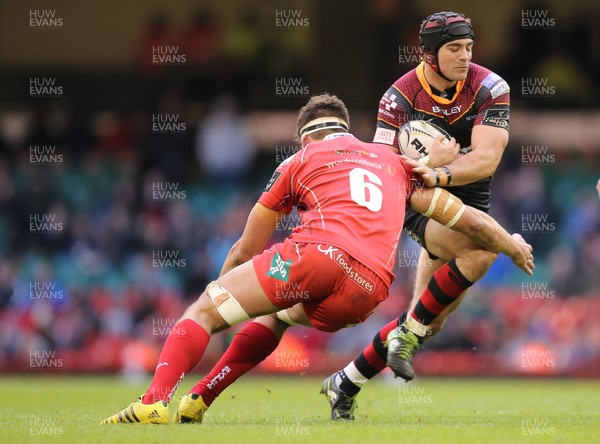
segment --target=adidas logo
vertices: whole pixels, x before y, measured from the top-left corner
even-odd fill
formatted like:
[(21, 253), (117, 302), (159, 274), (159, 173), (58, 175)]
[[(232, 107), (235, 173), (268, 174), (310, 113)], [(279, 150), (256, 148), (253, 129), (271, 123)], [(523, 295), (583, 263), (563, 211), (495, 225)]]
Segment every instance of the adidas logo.
[(152, 412), (148, 414), (148, 419), (160, 418), (160, 415), (158, 411), (157, 410), (153, 410)]

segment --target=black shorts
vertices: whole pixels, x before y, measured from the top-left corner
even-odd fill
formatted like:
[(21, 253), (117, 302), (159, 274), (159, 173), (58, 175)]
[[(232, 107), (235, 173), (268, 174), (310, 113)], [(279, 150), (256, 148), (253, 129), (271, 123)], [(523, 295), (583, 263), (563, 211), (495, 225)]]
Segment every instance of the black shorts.
[(404, 223), (404, 229), (409, 236), (414, 240), (423, 248), (426, 250), (431, 260), (435, 260), (440, 258), (431, 253), (427, 248), (425, 240), (425, 228), (430, 219), (422, 214), (416, 211), (411, 208), (407, 208)]

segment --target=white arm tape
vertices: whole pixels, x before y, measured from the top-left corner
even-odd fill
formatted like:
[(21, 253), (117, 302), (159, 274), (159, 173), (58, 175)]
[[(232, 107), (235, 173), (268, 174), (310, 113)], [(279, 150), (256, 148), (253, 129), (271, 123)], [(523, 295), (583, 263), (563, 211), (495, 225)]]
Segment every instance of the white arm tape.
[(455, 225), (465, 211), (465, 205), (460, 199), (447, 192), (443, 192), (441, 188), (436, 187), (429, 207), (427, 212), (423, 214), (427, 217), (432, 217), (433, 219), (449, 228)]
[(423, 214), (427, 217), (429, 217), (432, 215), (435, 208), (437, 204), (437, 202), (442, 192), (441, 188), (436, 187), (434, 191), (434, 195), (431, 202), (429, 207), (426, 213)]
[(223, 319), (231, 326), (250, 319), (250, 317), (232, 294), (216, 281), (211, 281), (206, 288), (206, 292), (213, 302), (217, 310)]
[(445, 226), (449, 228), (450, 228), (457, 222), (464, 212), (465, 210), (465, 206), (463, 205), (457, 213)]

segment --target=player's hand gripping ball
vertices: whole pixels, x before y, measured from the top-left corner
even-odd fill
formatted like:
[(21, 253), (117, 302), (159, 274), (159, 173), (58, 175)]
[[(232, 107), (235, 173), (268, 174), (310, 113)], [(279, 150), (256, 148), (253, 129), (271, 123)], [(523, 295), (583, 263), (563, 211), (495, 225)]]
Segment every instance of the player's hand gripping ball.
[(416, 160), (427, 155), (433, 142), (441, 135), (444, 136), (444, 141), (450, 141), (451, 137), (446, 131), (436, 125), (426, 121), (414, 120), (405, 123), (400, 129), (398, 138), (399, 146), (401, 153), (412, 159)]

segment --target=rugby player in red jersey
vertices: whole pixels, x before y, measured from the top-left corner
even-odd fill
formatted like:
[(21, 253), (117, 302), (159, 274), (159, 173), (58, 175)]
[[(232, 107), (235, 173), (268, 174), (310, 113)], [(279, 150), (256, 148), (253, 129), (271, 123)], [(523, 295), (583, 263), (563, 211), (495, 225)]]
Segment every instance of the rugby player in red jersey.
[[(188, 308), (179, 322), (173, 326), (160, 355), (151, 385), (142, 397), (101, 423), (169, 423), (168, 405), (182, 378), (200, 361), (212, 334), (254, 317), (235, 337), (229, 348), (207, 377), (194, 386), (182, 399), (174, 418), (174, 422), (201, 422), (204, 413), (218, 394), (239, 377), (257, 365), (275, 350), (285, 330), (296, 323), (331, 332), (363, 322), (386, 297), (394, 276), (392, 272), (398, 241), (403, 225), (405, 209), (408, 204), (444, 225), (461, 232), (493, 251), (505, 253), (524, 271), (531, 274), (534, 266), (530, 247), (519, 235), (511, 236), (490, 217), (477, 210), (470, 208), (441, 188), (422, 188), (423, 184), (432, 185), (434, 172), (413, 161), (413, 167), (424, 176), (422, 182), (393, 147), (360, 141), (347, 132), (349, 119), (345, 105), (337, 97), (326, 94), (314, 97), (299, 111), (297, 133), (303, 148), (279, 166), (250, 214), (242, 236), (231, 248), (219, 278), (209, 284), (198, 300)], [(303, 221), (285, 241), (262, 251), (282, 215), (290, 212), (295, 206)], [(284, 283), (297, 290), (291, 294), (280, 291)]]
[[(434, 168), (439, 179), (439, 185), (458, 197), (467, 205), (485, 212), (489, 211), (492, 176), (498, 165), (508, 141), (509, 105), (509, 86), (502, 78), (488, 69), (471, 62), (474, 33), (470, 20), (460, 13), (440, 12), (428, 16), (421, 24), (419, 34), (422, 61), (418, 66), (401, 77), (386, 91), (380, 101), (374, 142), (398, 146), (398, 130), (408, 120), (427, 120), (446, 130), (462, 147), (458, 158), (453, 158), (450, 151), (439, 150), (443, 145), (436, 145), (422, 161), (426, 166)], [(413, 299), (409, 310), (383, 327), (358, 357), (344, 368), (325, 379), (322, 389), (332, 407), (332, 419), (352, 419), (357, 395), (363, 384), (388, 366), (399, 376), (408, 381), (414, 378), (413, 358), (424, 339), (439, 332), (450, 314), (464, 299), (466, 290), (484, 275), (497, 257), (495, 253), (481, 247), (462, 234), (451, 230), (411, 209), (407, 209), (404, 230), (422, 246), (417, 266)]]

